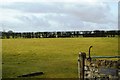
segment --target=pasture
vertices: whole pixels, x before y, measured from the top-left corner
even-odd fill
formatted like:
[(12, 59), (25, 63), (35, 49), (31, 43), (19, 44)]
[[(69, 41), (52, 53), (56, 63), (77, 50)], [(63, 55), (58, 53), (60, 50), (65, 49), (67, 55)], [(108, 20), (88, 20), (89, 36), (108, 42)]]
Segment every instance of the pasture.
[(97, 55), (104, 56), (113, 56), (118, 55), (118, 38), (109, 38), (105, 37), (107, 38), (45, 38), (35, 39), (37, 38), (31, 39), (3, 39), (2, 42), (2, 74), (3, 78), (14, 78), (20, 75), (29, 73), (34, 72), (38, 72), (40, 71), (44, 72), (44, 75), (36, 76), (34, 77), (39, 78), (77, 78), (78, 76), (77, 69), (77, 65), (78, 53), (82, 51), (88, 53), (88, 49), (91, 44), (93, 47), (91, 50), (91, 55), (99, 56)]

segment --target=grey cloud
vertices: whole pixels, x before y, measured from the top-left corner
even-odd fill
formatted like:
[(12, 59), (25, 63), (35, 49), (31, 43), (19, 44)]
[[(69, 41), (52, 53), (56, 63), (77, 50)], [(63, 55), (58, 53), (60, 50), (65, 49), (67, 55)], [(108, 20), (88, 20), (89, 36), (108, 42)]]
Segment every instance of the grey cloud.
[[(45, 30), (48, 29), (54, 29), (54, 28), (58, 29), (58, 30), (67, 28), (68, 29), (72, 29), (70, 30), (75, 29), (83, 29), (81, 28), (85, 26), (84, 25), (83, 22), (79, 20), (74, 18), (74, 17), (71, 16), (71, 17), (68, 15), (64, 15), (64, 17), (62, 13), (62, 15), (60, 14), (55, 14), (57, 15), (52, 14), (48, 14), (50, 15), (47, 15), (41, 18), (41, 16), (37, 16), (33, 15), (29, 16), (25, 16), (17, 17), (17, 18), (25, 23), (30, 25), (31, 27), (33, 24), (34, 28), (45, 29)], [(53, 22), (57, 24), (57, 25), (51, 23), (49, 22)]]
[[(44, 30), (81, 30), (92, 29), (90, 30), (97, 29), (101, 29), (112, 28), (110, 27), (102, 27), (105, 26), (110, 26), (110, 22), (111, 23), (113, 27), (113, 25), (117, 23), (116, 22), (114, 18), (110, 12), (111, 10), (108, 4), (110, 3), (102, 3), (102, 5), (98, 3), (99, 4), (93, 5), (86, 4), (72, 3), (22, 3), (18, 2), (20, 3), (12, 3), (8, 5), (2, 5), (2, 8), (5, 9), (10, 9), (20, 11), (23, 13), (23, 15), (18, 16), (14, 17), (16, 18), (22, 22), (22, 24), (20, 23), (11, 23), (9, 24), (15, 26), (19, 25), (19, 29), (18, 27), (19, 30), (21, 25), (21, 28), (27, 28), (25, 29), (26, 31), (28, 27), (31, 30), (37, 30), (35, 31)], [(41, 15), (39, 16), (33, 15), (36, 14), (43, 14), (45, 15), (41, 17)], [(26, 14), (32, 14), (30, 15), (24, 15), (24, 12)], [(50, 22), (54, 22), (55, 24), (50, 23)], [(94, 26), (92, 25), (97, 24)], [(7, 23), (9, 23), (8, 21)]]
[(102, 23), (108, 23), (110, 20), (106, 17), (110, 15), (111, 15), (110, 12), (109, 7), (108, 6), (104, 7), (106, 6), (96, 5), (97, 6), (89, 5), (81, 7), (80, 7), (78, 4), (77, 9), (73, 9), (73, 14), (78, 17), (82, 20), (88, 22), (99, 23), (97, 24)]
[(12, 3), (14, 4), (7, 5), (3, 5), (3, 8), (8, 8), (18, 10), (25, 12), (32, 13), (45, 13), (43, 14), (48, 13), (56, 13), (71, 14), (73, 16), (74, 16), (80, 19), (81, 20), (89, 22), (98, 23), (108, 23), (109, 21), (112, 22), (112, 20), (107, 17), (110, 16), (111, 16), (110, 11), (110, 9), (108, 5), (107, 4), (109, 3), (103, 3), (103, 5), (102, 5), (98, 3), (96, 4), (98, 5), (90, 5), (86, 3), (87, 4), (71, 3)]
[(84, 25), (82, 21), (71, 15), (67, 14), (59, 14), (55, 15), (49, 15), (45, 16), (45, 19), (56, 22), (63, 25), (64, 27), (77, 28), (75, 29), (80, 28), (84, 27)]
[(53, 12), (57, 13), (58, 11), (58, 13), (61, 12), (60, 8), (61, 10), (60, 6), (64, 5), (63, 4), (59, 5), (60, 4), (48, 3), (26, 3), (22, 2), (24, 3), (18, 2), (20, 3), (14, 3), (7, 5), (2, 5), (2, 8), (6, 8), (18, 10), (25, 12), (34, 13), (52, 13), (50, 12), (54, 13)]
[(21, 16), (17, 17), (18, 19), (27, 24), (32, 25), (36, 27), (38, 26), (39, 27), (49, 27), (48, 21), (46, 19), (32, 15), (30, 16)]

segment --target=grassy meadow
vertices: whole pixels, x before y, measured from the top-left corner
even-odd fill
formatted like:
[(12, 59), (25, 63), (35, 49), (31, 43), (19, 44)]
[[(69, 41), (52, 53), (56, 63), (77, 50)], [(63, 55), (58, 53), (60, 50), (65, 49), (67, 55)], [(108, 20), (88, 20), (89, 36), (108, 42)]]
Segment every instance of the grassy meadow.
[(35, 78), (77, 78), (78, 76), (77, 69), (77, 65), (78, 53), (81, 52), (86, 52), (88, 55), (88, 49), (91, 44), (93, 47), (91, 50), (91, 55), (98, 56), (98, 55), (103, 56), (113, 56), (118, 55), (118, 38), (41, 38), (39, 39), (3, 39), (2, 42), (2, 70), (3, 70), (2, 74), (3, 78), (14, 78), (20, 75), (29, 73), (33, 72), (37, 72), (41, 71), (45, 73), (43, 74), (45, 75), (35, 76)]

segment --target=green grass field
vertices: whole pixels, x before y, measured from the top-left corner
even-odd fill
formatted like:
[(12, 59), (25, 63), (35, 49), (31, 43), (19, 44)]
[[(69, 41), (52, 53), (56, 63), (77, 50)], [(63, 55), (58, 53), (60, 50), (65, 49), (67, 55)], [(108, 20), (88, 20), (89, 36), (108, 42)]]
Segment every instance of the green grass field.
[(113, 56), (118, 55), (118, 38), (46, 38), (41, 38), (39, 39), (3, 39), (2, 42), (2, 61), (3, 69), (2, 67), (3, 73), (2, 71), (3, 78), (14, 78), (18, 76), (19, 75), (26, 74), (32, 72), (36, 72), (43, 71), (44, 73), (44, 75), (36, 76), (36, 78), (77, 78), (78, 76), (77, 69), (77, 65), (78, 53), (81, 52), (86, 52), (88, 55), (88, 49), (91, 44), (93, 47), (91, 50), (91, 54), (95, 56), (99, 55), (102, 56)]

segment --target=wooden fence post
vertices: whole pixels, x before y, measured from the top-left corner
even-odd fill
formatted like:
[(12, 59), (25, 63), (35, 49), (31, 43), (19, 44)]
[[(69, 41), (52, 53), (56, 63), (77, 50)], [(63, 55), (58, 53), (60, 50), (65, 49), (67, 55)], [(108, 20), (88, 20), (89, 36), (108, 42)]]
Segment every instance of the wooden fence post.
[(84, 67), (85, 63), (86, 53), (82, 52), (79, 53), (78, 64), (78, 69), (79, 73), (78, 71), (79, 75), (80, 80), (84, 80)]

